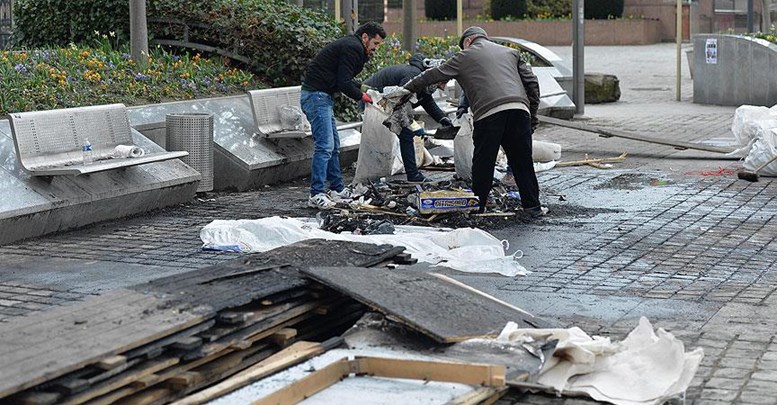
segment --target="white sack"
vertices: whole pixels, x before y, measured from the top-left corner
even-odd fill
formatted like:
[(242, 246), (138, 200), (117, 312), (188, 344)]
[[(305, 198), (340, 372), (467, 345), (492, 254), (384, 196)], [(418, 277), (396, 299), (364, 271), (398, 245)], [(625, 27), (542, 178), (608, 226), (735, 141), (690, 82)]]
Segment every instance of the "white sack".
[(472, 138), (473, 128), (474, 130), (472, 114), (466, 112), (459, 120), (460, 128), (454, 140), (454, 161), (455, 171), (458, 177), (466, 181), (471, 181), (472, 177), (472, 162), (474, 151), (474, 146)]
[(525, 268), (518, 263), (513, 256), (505, 255), (505, 248), (503, 242), (483, 230), (472, 228), (461, 228), (445, 232), (438, 231), (430, 232), (428, 228), (396, 226), (397, 234), (391, 235), (356, 235), (345, 233), (337, 234), (319, 229), (315, 222), (291, 218), (272, 217), (253, 220), (215, 220), (201, 229), (200, 235), (205, 247), (214, 248), (221, 246), (239, 246), (243, 252), (262, 252), (303, 240), (310, 239), (338, 240), (377, 244), (388, 244), (405, 247), (407, 252), (420, 261), (451, 268), (464, 272), (485, 273), (498, 273), (509, 277), (526, 274)]
[(358, 153), (357, 164), (353, 181), (354, 185), (359, 183), (366, 184), (369, 180), (376, 181), (382, 177), (387, 177), (393, 174), (392, 168), (395, 158), (395, 143), (398, 149), (398, 141), (396, 135), (389, 131), (382, 123), (389, 116), (371, 104), (366, 104), (362, 126), (361, 140)]
[[(777, 154), (777, 128), (766, 129), (759, 127), (755, 138), (749, 153), (744, 160), (743, 167), (747, 170), (754, 171), (765, 164)], [(777, 160), (758, 171), (758, 174), (764, 176), (777, 176)]]
[(777, 105), (770, 108), (761, 106), (743, 105), (736, 109), (731, 129), (734, 136), (737, 142), (741, 147), (730, 153), (729, 155), (736, 156), (743, 156), (750, 153), (755, 142), (758, 138), (760, 133), (773, 128), (777, 128)]
[(518, 329), (516, 323), (510, 322), (495, 340), (514, 345), (539, 340), (559, 339), (554, 356), (547, 360), (539, 376), (538, 383), (552, 387), (568, 395), (586, 395), (596, 400), (621, 405), (636, 405), (661, 404), (669, 399), (681, 396), (687, 389), (703, 357), (703, 350), (699, 348), (686, 353), (682, 342), (661, 328), (654, 332), (653, 327), (646, 318), (642, 316), (637, 327), (621, 342), (612, 343), (609, 338), (591, 337), (577, 327), (566, 329)]
[(533, 162), (545, 162), (556, 161), (560, 160), (561, 156), (561, 145), (556, 143), (547, 142), (541, 141), (532, 141), (532, 156)]

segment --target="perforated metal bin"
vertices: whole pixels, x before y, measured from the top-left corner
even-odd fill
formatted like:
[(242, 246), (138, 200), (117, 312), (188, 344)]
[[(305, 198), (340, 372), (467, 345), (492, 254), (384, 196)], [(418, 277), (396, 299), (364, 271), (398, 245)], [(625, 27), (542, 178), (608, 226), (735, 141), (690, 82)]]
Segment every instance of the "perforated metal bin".
[(169, 151), (186, 151), (190, 154), (180, 160), (201, 173), (202, 179), (198, 187), (197, 192), (213, 191), (213, 115), (208, 113), (183, 113), (181, 114), (166, 114), (166, 146)]

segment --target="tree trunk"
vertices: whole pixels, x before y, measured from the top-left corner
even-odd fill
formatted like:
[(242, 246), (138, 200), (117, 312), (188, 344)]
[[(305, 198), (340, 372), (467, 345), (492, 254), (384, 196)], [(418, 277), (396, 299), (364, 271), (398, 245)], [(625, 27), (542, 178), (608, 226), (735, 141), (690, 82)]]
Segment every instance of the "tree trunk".
[(133, 61), (140, 66), (144, 66), (148, 61), (148, 35), (146, 15), (146, 0), (130, 0), (129, 6), (130, 16), (130, 31), (131, 53), (131, 57)]

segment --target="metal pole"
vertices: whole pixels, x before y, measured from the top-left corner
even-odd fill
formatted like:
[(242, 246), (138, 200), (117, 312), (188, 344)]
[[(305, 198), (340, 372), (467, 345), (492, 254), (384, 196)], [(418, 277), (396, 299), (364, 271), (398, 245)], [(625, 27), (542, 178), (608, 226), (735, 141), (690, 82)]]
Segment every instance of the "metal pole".
[(342, 5), (341, 4), (341, 0), (335, 0), (334, 4), (335, 18), (336, 23), (340, 24), (341, 18), (341, 9)]
[(584, 114), (585, 96), (585, 82), (584, 59), (584, 0), (573, 0), (573, 94), (572, 94), (575, 105), (575, 113), (579, 115)]
[(747, 32), (751, 34), (754, 30), (753, 31), (754, 10), (753, 12), (754, 7), (753, 0), (747, 0)]
[(412, 53), (414, 50), (417, 36), (415, 20), (416, 22), (416, 0), (403, 0), (403, 36), (402, 45), (405, 50)]
[(457, 34), (460, 38), (463, 32), (463, 0), (457, 0), (456, 7), (457, 5)]
[(681, 55), (682, 33), (682, 0), (676, 0), (676, 101), (681, 101)]
[(148, 60), (148, 35), (146, 15), (146, 0), (130, 0), (129, 6), (130, 22), (130, 27), (131, 57), (134, 62), (139, 65), (145, 65)]
[(346, 31), (349, 34), (353, 34), (358, 26), (359, 25), (358, 18), (358, 0), (346, 0), (342, 2), (342, 17), (344, 18)]

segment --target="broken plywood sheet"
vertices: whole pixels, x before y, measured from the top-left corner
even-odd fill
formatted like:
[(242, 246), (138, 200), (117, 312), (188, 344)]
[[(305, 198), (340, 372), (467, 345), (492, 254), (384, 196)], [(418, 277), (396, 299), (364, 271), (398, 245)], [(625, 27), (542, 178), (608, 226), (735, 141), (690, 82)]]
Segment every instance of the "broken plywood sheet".
[(0, 330), (0, 339), (3, 343), (0, 353), (0, 398), (33, 386), (108, 357), (153, 341), (197, 324), (213, 314), (208, 308), (189, 308), (185, 310), (170, 307), (167, 302), (151, 295), (119, 289), (71, 306), (58, 308), (6, 324)]
[(522, 327), (532, 328), (544, 326), (548, 323), (538, 319), (528, 313), (471, 288), (425, 273), (398, 270), (390, 271), (383, 269), (348, 267), (316, 267), (303, 270), (311, 278), (359, 301), (415, 329), (441, 343), (453, 343), (476, 337), (489, 336), (497, 336), (509, 321), (515, 322)]

